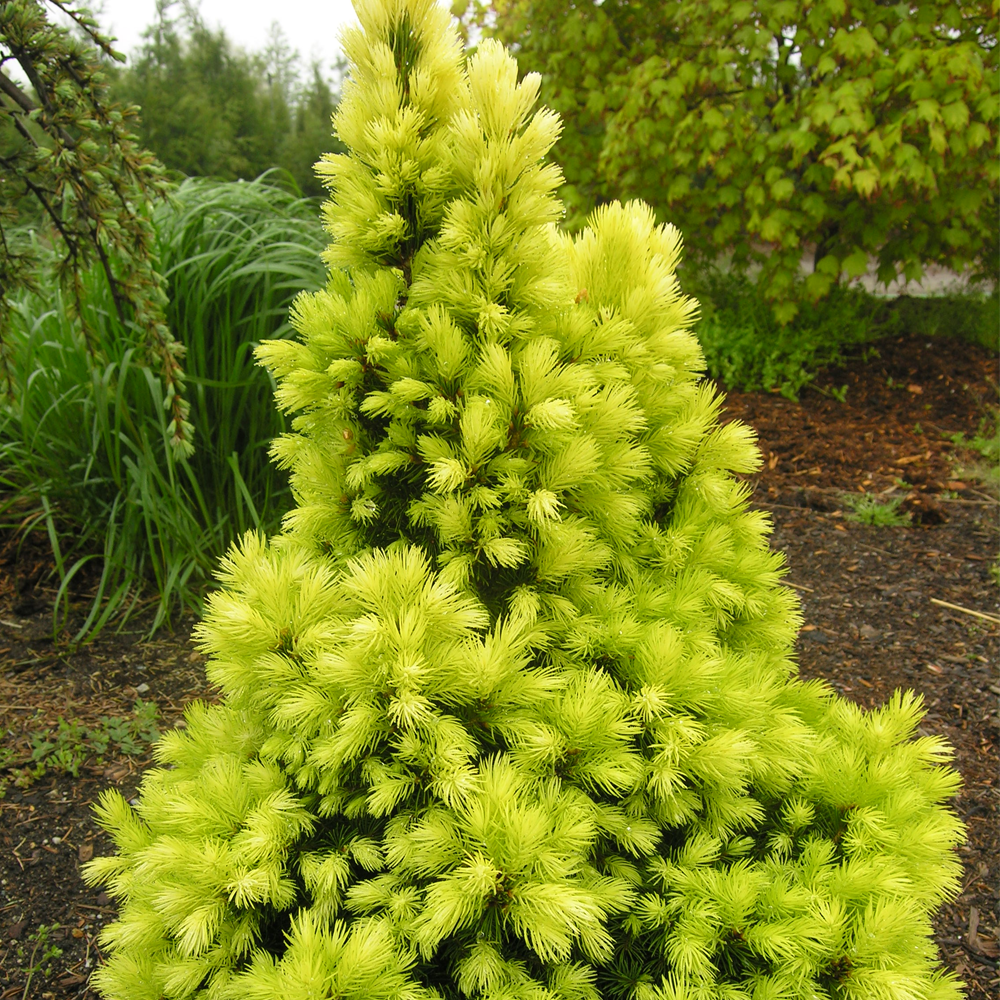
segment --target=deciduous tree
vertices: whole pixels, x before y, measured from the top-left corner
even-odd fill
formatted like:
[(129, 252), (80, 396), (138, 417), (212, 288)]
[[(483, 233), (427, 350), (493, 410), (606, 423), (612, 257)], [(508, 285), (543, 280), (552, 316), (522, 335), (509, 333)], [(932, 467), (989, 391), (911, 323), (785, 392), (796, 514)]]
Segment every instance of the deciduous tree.
[[(516, 49), (522, 69), (542, 72), (545, 95), (567, 124), (556, 154), (567, 174), (566, 196), (578, 225), (594, 205), (613, 197), (641, 197), (684, 232), (688, 246), (706, 260), (731, 252), (737, 265), (762, 264), (762, 282), (784, 319), (794, 315), (797, 294), (822, 297), (836, 281), (862, 274), (875, 257), (880, 281), (917, 277), (930, 262), (995, 278), (998, 273), (998, 93), (997, 0), (922, 0), (918, 3), (889, 3), (879, 0), (581, 0), (500, 0), (472, 6), (468, 14)], [(798, 289), (800, 259), (812, 247), (815, 267)]]

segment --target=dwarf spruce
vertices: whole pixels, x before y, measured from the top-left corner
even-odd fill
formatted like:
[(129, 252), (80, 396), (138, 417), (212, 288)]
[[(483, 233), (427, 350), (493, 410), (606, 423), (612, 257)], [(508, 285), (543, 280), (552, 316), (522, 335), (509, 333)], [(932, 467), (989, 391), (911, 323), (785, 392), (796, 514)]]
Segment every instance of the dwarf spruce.
[(162, 738), (135, 807), (107, 792), (99, 811), (119, 850), (86, 870), (120, 902), (120, 916), (102, 936), (109, 958), (94, 979), (105, 998), (247, 1000), (793, 1000), (947, 1000), (959, 990), (938, 965), (927, 916), (954, 888), (959, 824), (944, 804), (958, 784), (940, 740), (913, 737), (921, 706), (908, 694), (869, 714), (796, 674), (791, 650), (800, 619), (763, 517), (736, 476), (759, 461), (748, 429), (719, 421), (720, 396), (700, 378), (702, 355), (688, 329), (698, 310), (674, 279), (681, 235), (639, 203), (605, 205), (575, 238), (559, 233), (558, 169), (545, 159), (560, 130), (555, 114), (535, 108), (538, 77), (523, 78), (501, 45), (485, 41), (467, 62), (445, 12), (432, 0), (358, 0), (361, 28), (345, 36), (353, 68), (334, 125), (349, 154), (325, 157), (328, 285), (293, 308), (299, 340), (260, 346), (294, 430), (274, 443), (275, 460), (289, 470), (297, 503), (277, 538), (248, 535), (227, 557), (197, 637), (223, 701), (190, 709), (186, 727)]

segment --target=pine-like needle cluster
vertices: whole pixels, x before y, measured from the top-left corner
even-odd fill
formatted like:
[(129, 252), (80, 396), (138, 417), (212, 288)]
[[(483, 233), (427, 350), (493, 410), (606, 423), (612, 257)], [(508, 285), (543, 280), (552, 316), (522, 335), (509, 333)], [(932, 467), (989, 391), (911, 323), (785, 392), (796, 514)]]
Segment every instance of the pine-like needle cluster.
[(761, 515), (734, 474), (754, 469), (759, 457), (746, 427), (719, 421), (720, 396), (700, 378), (703, 356), (688, 329), (698, 308), (676, 285), (680, 235), (639, 203), (605, 206), (576, 238), (559, 234), (558, 169), (545, 159), (560, 131), (555, 115), (534, 109), (538, 86), (497, 43), (484, 42), (468, 61), (435, 0), (364, 0), (346, 44), (353, 68), (334, 126), (350, 153), (326, 158), (329, 284), (294, 306), (298, 339), (260, 347), (294, 430), (274, 444), (275, 459), (289, 470), (297, 503), (277, 538), (249, 535), (227, 557), (197, 637), (223, 702), (190, 710), (186, 728), (166, 735), (134, 809), (110, 792), (99, 810), (119, 849), (87, 870), (121, 902), (120, 918), (103, 935), (111, 957), (94, 978), (104, 996), (124, 1000), (333, 1000), (953, 1000), (958, 986), (938, 968), (927, 915), (954, 887), (959, 824), (944, 804), (957, 788), (940, 741), (914, 737), (921, 705), (908, 694), (869, 714), (796, 675), (791, 650), (800, 619)]

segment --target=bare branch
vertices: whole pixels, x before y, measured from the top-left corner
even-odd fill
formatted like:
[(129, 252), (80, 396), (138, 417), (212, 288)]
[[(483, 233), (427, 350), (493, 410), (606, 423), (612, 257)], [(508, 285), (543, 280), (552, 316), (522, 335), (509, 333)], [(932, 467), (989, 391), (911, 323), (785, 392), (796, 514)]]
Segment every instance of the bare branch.
[(27, 94), (8, 76), (4, 73), (0, 71), (0, 92), (12, 100), (23, 111), (28, 114), (37, 109), (37, 107)]
[(68, 4), (62, 0), (47, 0), (78, 25), (101, 51), (116, 61), (125, 62), (125, 56), (113, 48), (112, 42), (117, 40), (100, 32), (96, 23), (86, 10), (77, 8)]

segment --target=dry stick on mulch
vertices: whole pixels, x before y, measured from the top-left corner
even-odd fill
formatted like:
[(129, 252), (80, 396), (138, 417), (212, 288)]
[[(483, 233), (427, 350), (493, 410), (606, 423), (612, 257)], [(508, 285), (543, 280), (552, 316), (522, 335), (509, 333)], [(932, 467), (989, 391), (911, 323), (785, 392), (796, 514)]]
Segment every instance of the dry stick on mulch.
[(952, 610), (961, 612), (974, 617), (996, 624), (1000, 624), (1000, 617), (995, 616), (972, 609), (935, 598), (930, 598), (930, 603), (942, 607)]

